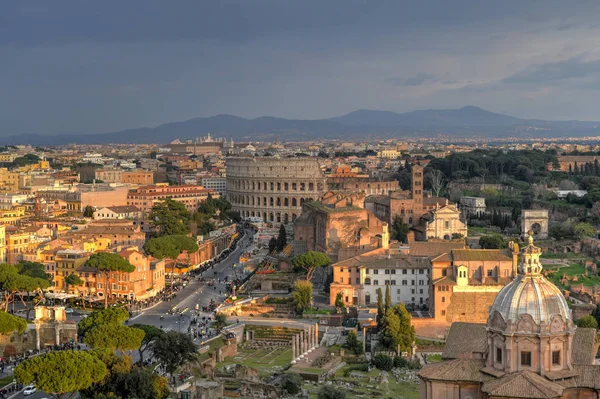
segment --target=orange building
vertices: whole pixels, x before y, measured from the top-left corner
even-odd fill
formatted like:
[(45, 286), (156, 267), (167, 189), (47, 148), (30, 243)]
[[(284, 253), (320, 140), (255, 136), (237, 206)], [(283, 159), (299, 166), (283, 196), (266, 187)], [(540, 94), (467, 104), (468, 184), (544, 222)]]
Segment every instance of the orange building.
[(139, 171), (126, 171), (121, 174), (121, 183), (136, 184), (154, 184), (154, 173), (151, 171)]
[(160, 184), (145, 186), (130, 190), (127, 195), (127, 205), (132, 205), (138, 207), (143, 212), (150, 212), (154, 204), (165, 199), (170, 198), (185, 205), (188, 211), (192, 212), (196, 211), (201, 203), (205, 201), (209, 194), (214, 198), (218, 198), (219, 194), (212, 190), (204, 189), (202, 186), (194, 185), (171, 186)]

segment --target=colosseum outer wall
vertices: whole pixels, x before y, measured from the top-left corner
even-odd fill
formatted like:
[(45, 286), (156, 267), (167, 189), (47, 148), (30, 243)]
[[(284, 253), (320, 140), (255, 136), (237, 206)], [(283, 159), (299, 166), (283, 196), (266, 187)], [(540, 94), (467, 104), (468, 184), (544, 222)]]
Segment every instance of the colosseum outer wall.
[(226, 161), (227, 173), (227, 198), (232, 204), (233, 209), (239, 212), (243, 218), (254, 217), (261, 217), (265, 222), (282, 223), (292, 222), (301, 215), (303, 202), (318, 200), (327, 189), (326, 179), (317, 160), (312, 158), (285, 158), (281, 159), (270, 157), (228, 157)]

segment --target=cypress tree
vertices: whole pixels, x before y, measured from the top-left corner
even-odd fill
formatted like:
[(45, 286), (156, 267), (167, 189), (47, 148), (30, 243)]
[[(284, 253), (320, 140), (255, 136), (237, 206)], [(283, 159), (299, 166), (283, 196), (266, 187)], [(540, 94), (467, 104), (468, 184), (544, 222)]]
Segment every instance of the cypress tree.
[(377, 310), (378, 308), (377, 315), (377, 319), (378, 323), (380, 322), (384, 314), (384, 309), (383, 296), (381, 288), (377, 288)]
[(282, 225), (281, 223), (279, 232), (276, 243), (276, 247), (278, 251), (282, 251), (285, 247), (287, 244), (287, 234), (285, 228), (283, 224)]
[(386, 284), (385, 299), (385, 311), (387, 311), (391, 306), (391, 300), (390, 285), (388, 284)]

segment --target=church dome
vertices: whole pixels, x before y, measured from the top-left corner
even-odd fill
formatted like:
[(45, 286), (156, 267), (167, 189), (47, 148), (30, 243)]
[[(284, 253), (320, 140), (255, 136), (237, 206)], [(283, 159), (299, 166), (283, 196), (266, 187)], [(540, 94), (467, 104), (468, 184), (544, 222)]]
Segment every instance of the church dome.
[(516, 279), (508, 284), (498, 293), (490, 310), (490, 318), (497, 312), (501, 315), (505, 323), (517, 324), (523, 315), (529, 315), (538, 326), (550, 324), (555, 316), (560, 315), (564, 324), (571, 320), (571, 315), (565, 298), (559, 288), (545, 278), (542, 274), (542, 266), (539, 260), (541, 249), (533, 245), (533, 238), (530, 234), (529, 244), (522, 252), (522, 259)]

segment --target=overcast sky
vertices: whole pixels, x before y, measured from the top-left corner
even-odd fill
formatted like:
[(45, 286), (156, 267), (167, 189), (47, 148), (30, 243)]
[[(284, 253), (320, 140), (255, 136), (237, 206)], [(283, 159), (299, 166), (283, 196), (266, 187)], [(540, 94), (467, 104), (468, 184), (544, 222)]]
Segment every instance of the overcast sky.
[(85, 133), (114, 131), (224, 113), (250, 117), (266, 115), (309, 119), (336, 116), (362, 108), (402, 112), (428, 108), (457, 108), (468, 104), (525, 118), (600, 120), (600, 2), (571, 0), (461, 0), (415, 1), (289, 0), (189, 1), (29, 0), (0, 2), (0, 135), (27, 133)]

